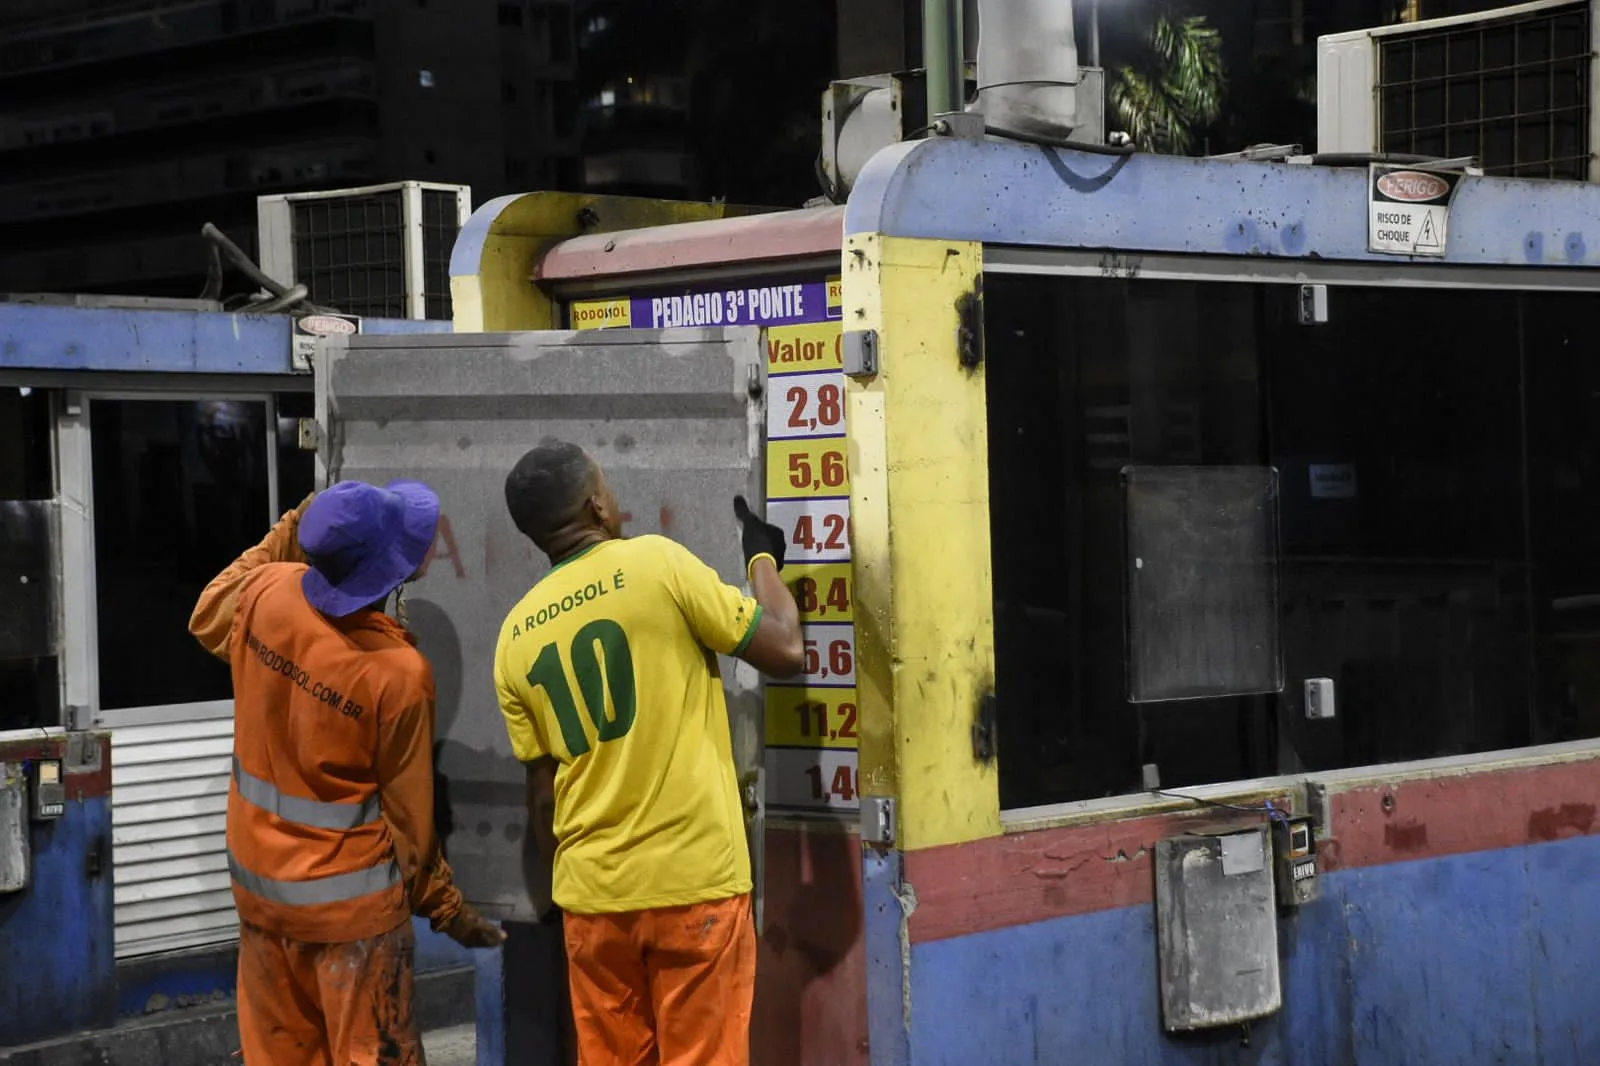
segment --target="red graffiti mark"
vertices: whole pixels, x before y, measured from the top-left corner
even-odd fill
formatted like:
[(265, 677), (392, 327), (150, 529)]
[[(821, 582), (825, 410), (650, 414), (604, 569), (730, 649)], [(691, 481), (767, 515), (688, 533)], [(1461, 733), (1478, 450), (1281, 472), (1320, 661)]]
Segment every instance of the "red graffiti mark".
[(633, 517), (629, 511), (623, 511), (618, 516), (620, 524), (624, 526), (631, 522)]
[(658, 516), (660, 531), (664, 534), (670, 532), (672, 526), (675, 520), (675, 515), (673, 510), (670, 505), (664, 503), (659, 506)]
[[(454, 536), (451, 524), (447, 516), (440, 515), (435, 539), (419, 571), (419, 576), (426, 576), (431, 564), (438, 558), (448, 559), (451, 563), (457, 578), (465, 578), (466, 574)], [(441, 541), (445, 550), (440, 550)]]
[(1595, 806), (1591, 804), (1563, 804), (1558, 807), (1544, 808), (1532, 812), (1528, 821), (1528, 835), (1531, 840), (1550, 841), (1566, 836), (1586, 835), (1590, 832), (1595, 820)]
[(1428, 844), (1428, 832), (1426, 824), (1415, 822), (1398, 824), (1386, 824), (1384, 828), (1384, 840), (1385, 846), (1395, 851), (1408, 852), (1422, 851)]

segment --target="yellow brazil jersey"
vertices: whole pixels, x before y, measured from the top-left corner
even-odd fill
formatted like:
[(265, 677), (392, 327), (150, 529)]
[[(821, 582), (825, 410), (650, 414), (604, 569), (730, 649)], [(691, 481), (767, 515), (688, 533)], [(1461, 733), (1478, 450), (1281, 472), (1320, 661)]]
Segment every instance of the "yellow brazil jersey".
[(741, 652), (757, 628), (762, 609), (682, 546), (661, 536), (602, 542), (555, 568), (507, 616), (498, 639), (495, 669), (498, 697), (516, 756), (525, 763), (547, 755), (557, 760), (553, 900), (575, 913), (603, 913), (676, 906), (731, 897), (751, 890), (751, 871), (722, 684), (715, 654)]

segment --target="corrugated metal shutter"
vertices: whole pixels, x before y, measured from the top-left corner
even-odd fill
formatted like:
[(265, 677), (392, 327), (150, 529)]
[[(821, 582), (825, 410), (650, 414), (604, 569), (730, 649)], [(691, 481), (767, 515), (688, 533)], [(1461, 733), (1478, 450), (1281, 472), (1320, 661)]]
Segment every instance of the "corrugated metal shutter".
[(115, 955), (120, 958), (230, 941), (237, 937), (237, 916), (233, 906), (226, 860), (225, 824), (233, 739), (232, 703), (203, 705), (190, 720), (148, 724), (115, 725), (113, 729), (113, 859), (115, 874)]

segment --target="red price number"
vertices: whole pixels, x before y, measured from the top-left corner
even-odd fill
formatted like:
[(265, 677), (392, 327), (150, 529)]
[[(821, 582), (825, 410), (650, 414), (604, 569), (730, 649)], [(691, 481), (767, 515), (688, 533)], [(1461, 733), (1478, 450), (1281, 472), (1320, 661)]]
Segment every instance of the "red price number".
[(793, 544), (805, 552), (844, 551), (847, 547), (847, 519), (842, 513), (829, 513), (820, 515), (802, 514), (795, 522)]
[(795, 452), (788, 457), (788, 482), (796, 490), (842, 489), (847, 482), (847, 471), (843, 451), (831, 449), (824, 451), (814, 459), (810, 452)]
[(819, 702), (805, 702), (795, 706), (794, 711), (798, 716), (800, 737), (833, 740), (858, 740), (857, 725), (857, 706), (853, 703), (842, 703), (837, 706), (835, 715), (830, 715), (829, 705)]
[(853, 673), (853, 653), (851, 641), (847, 639), (835, 639), (827, 643), (825, 650), (821, 641), (808, 639), (804, 641), (805, 675), (810, 678), (822, 679), (850, 677)]
[(812, 799), (824, 802), (837, 800), (846, 803), (854, 803), (859, 793), (859, 777), (856, 768), (846, 765), (840, 765), (833, 772), (830, 780), (825, 780), (827, 776), (823, 767), (814, 765), (806, 768), (806, 772), (810, 778)]
[(801, 615), (809, 617), (825, 617), (832, 613), (837, 616), (848, 616), (852, 605), (848, 578), (842, 576), (826, 579), (825, 586), (814, 578), (802, 577), (795, 583), (795, 595)]
[(786, 395), (786, 401), (789, 407), (787, 425), (790, 430), (811, 432), (820, 431), (833, 431), (842, 426), (844, 420), (842, 387), (838, 384), (830, 383), (816, 387), (814, 403), (812, 399), (812, 391), (800, 384), (789, 386)]

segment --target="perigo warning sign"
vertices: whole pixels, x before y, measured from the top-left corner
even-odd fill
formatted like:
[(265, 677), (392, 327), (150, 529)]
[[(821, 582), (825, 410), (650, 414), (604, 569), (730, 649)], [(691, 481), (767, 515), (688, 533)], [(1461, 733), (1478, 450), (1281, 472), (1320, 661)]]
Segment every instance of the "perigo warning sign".
[(1414, 256), (1443, 257), (1446, 253), (1450, 205), (1461, 177), (1459, 173), (1372, 164), (1370, 168), (1369, 191), (1369, 252)]

